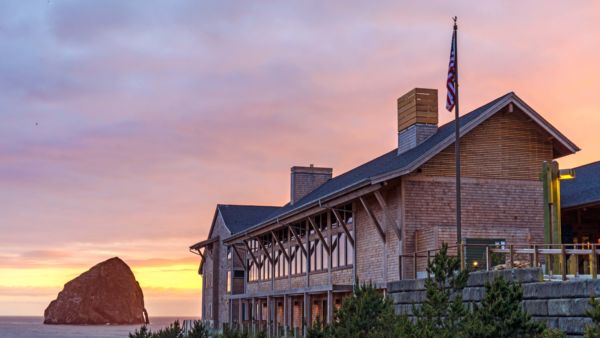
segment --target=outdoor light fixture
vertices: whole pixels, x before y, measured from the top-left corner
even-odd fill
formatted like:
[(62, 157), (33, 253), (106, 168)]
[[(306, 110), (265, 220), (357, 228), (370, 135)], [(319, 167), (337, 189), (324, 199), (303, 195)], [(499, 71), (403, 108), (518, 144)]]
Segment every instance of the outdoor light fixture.
[(574, 169), (560, 169), (559, 172), (559, 180), (567, 180), (574, 179), (575, 177), (575, 173)]
[[(572, 169), (559, 169), (559, 164), (555, 161), (544, 161), (543, 164), (541, 178), (543, 185), (544, 207), (544, 235), (545, 243), (550, 244), (562, 244), (561, 208), (560, 180), (575, 179), (575, 171)], [(546, 255), (546, 273), (549, 273), (551, 266), (553, 271), (561, 271), (560, 269), (564, 267), (565, 262), (553, 259), (550, 255)]]
[(478, 261), (473, 261), (472, 265), (473, 265), (474, 268), (477, 268), (478, 266)]

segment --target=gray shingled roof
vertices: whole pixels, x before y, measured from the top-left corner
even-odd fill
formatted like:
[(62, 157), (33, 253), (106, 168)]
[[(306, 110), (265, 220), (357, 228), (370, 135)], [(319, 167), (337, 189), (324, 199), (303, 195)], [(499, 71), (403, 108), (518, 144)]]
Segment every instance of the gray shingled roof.
[(275, 212), (275, 211), (281, 207), (269, 206), (237, 205), (229, 205), (219, 204), (217, 207), (220, 212), (227, 227), (230, 231), (232, 235), (248, 228), (251, 226), (256, 224)]
[[(452, 121), (439, 127), (437, 133), (416, 147), (411, 149), (400, 155), (397, 154), (397, 148), (386, 153), (345, 173), (331, 179), (292, 205), (288, 204), (276, 210), (259, 221), (253, 226), (247, 227), (248, 231), (273, 222), (279, 219), (319, 203), (320, 201), (343, 191), (347, 191), (376, 182), (383, 177), (397, 173), (408, 172), (425, 157), (438, 151), (451, 138), (450, 142), (454, 142), (455, 123)], [(475, 126), (497, 110), (491, 110), (496, 104), (512, 102), (523, 109), (533, 119), (550, 133), (571, 153), (580, 150), (578, 148), (512, 92), (510, 92), (460, 117), (460, 122), (462, 135), (470, 130), (467, 126), (471, 128)]]
[[(357, 185), (363, 182), (367, 182), (369, 178), (377, 176), (406, 167), (430, 149), (448, 137), (454, 134), (455, 128), (454, 122), (449, 122), (439, 128), (437, 133), (418, 146), (398, 156), (396, 148), (372, 160), (349, 171), (333, 178), (322, 185), (292, 205), (289, 204), (280, 208), (263, 220), (258, 225), (274, 219), (292, 211), (316, 202), (322, 198), (345, 188)], [(487, 109), (511, 93), (509, 93), (459, 118), (462, 126), (477, 117)]]
[(596, 203), (600, 203), (600, 161), (575, 168), (575, 179), (569, 180), (561, 181), (561, 200), (562, 208), (567, 208), (581, 206)]

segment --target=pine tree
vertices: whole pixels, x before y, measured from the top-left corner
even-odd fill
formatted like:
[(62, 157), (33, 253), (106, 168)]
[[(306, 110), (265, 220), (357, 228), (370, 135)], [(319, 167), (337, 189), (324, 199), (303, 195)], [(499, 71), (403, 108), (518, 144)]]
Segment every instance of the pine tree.
[(474, 305), (473, 315), (469, 317), (468, 328), (469, 336), (473, 337), (490, 338), (534, 337), (540, 335), (544, 330), (544, 325), (531, 319), (530, 315), (525, 312), (521, 305), (523, 295), (521, 285), (516, 283), (508, 282), (504, 278), (500, 277), (495, 279), (492, 283), (486, 283), (485, 288), (486, 289), (485, 296), (480, 306)]
[(592, 320), (592, 324), (586, 326), (584, 334), (584, 338), (600, 338), (600, 302), (593, 297), (590, 301), (591, 309), (587, 310), (587, 314)]
[(329, 336), (329, 328), (318, 316), (316, 320), (313, 324), (307, 331), (307, 338), (325, 338)]
[(149, 331), (146, 325), (142, 325), (139, 330), (137, 329), (133, 332), (135, 333), (129, 333), (129, 338), (151, 338), (154, 336), (153, 335), (150, 330)]
[(415, 315), (417, 319), (414, 330), (418, 333), (420, 337), (431, 338), (445, 338), (464, 337), (463, 331), (464, 320), (468, 313), (468, 308), (462, 303), (462, 290), (466, 285), (468, 277), (468, 273), (466, 270), (460, 271), (460, 262), (458, 258), (448, 256), (447, 252), (448, 248), (447, 244), (443, 244), (439, 252), (428, 265), (427, 271), (431, 277), (425, 281), (426, 295), (426, 300), (419, 308), (415, 308)]
[(370, 283), (359, 287), (352, 296), (345, 299), (342, 305), (335, 315), (334, 322), (331, 327), (331, 336), (335, 337), (354, 338), (389, 338), (396, 337), (395, 332), (397, 320), (392, 301), (386, 297)]
[(161, 329), (157, 332), (156, 332), (150, 337), (155, 338), (184, 338), (183, 330), (180, 325), (180, 323), (177, 319), (175, 322), (171, 323), (168, 327)]
[(208, 338), (209, 334), (209, 330), (207, 326), (203, 321), (199, 320), (195, 320), (193, 323), (192, 328), (188, 334), (187, 334), (186, 338)]

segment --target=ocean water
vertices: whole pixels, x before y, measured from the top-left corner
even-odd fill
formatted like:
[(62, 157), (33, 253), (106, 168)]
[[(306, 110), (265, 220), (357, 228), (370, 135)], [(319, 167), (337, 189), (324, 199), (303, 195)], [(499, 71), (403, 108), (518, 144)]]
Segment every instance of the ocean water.
[[(73, 325), (43, 325), (43, 317), (4, 317), (0, 316), (0, 338), (73, 338), (78, 337), (93, 338), (127, 338), (129, 333), (140, 327), (140, 325), (119, 325), (113, 326), (107, 325), (95, 326)], [(196, 319), (198, 318), (180, 317), (150, 317), (151, 322), (149, 328), (154, 331), (169, 325), (177, 319), (181, 322), (185, 319)]]

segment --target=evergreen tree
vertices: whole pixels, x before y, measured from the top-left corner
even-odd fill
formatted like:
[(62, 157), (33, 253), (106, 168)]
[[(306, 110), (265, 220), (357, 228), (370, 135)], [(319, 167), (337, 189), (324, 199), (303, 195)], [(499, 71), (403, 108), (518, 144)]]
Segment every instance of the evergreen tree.
[(486, 283), (485, 287), (486, 291), (481, 306), (475, 305), (472, 314), (467, 321), (467, 335), (470, 337), (490, 338), (535, 337), (541, 334), (544, 330), (544, 325), (531, 319), (530, 315), (525, 312), (521, 305), (523, 295), (521, 285), (516, 283), (509, 283), (502, 277), (494, 279), (493, 283)]
[(418, 333), (420, 337), (433, 338), (451, 338), (464, 336), (464, 320), (468, 313), (468, 308), (462, 303), (462, 290), (466, 285), (468, 277), (468, 273), (466, 270), (460, 271), (460, 260), (455, 257), (451, 257), (447, 255), (448, 248), (447, 244), (443, 244), (440, 250), (428, 265), (427, 271), (431, 277), (425, 281), (426, 295), (426, 300), (419, 308), (415, 308), (415, 315), (417, 318), (414, 330)]
[(186, 338), (208, 338), (209, 336), (209, 330), (207, 326), (203, 321), (199, 320), (195, 320), (193, 323), (192, 328), (188, 334), (187, 334)]
[(370, 283), (359, 287), (352, 296), (345, 299), (340, 309), (336, 312), (330, 333), (332, 337), (357, 338), (379, 338), (396, 337), (394, 332), (397, 324), (397, 317), (391, 300), (385, 296)]
[(152, 338), (153, 336), (151, 332), (152, 331), (149, 331), (146, 325), (142, 325), (139, 330), (137, 329), (133, 332), (135, 333), (129, 333), (129, 338)]
[(155, 338), (184, 338), (183, 330), (180, 325), (179, 320), (174, 321), (176, 322), (171, 323), (168, 327), (161, 329), (157, 332), (156, 332), (150, 337)]
[(329, 336), (328, 327), (318, 316), (316, 320), (313, 324), (307, 331), (307, 338), (325, 338)]
[(600, 338), (600, 302), (594, 298), (590, 299), (591, 309), (587, 310), (587, 314), (592, 320), (592, 324), (586, 326), (584, 334), (584, 338)]
[(556, 328), (546, 328), (543, 333), (538, 337), (541, 338), (567, 338), (566, 334), (560, 330)]

